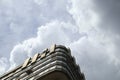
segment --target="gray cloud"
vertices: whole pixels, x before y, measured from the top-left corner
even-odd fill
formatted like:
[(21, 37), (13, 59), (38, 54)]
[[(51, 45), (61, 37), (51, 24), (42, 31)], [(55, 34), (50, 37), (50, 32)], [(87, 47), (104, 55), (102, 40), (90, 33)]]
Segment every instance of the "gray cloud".
[(100, 23), (99, 24), (99, 28), (106, 38), (108, 38), (109, 42), (110, 40), (110, 45), (113, 47), (110, 47), (114, 50), (110, 50), (114, 55), (118, 63), (119, 62), (120, 62), (119, 58), (120, 58), (119, 52), (120, 50), (120, 45), (119, 47), (120, 41), (119, 43), (120, 39), (120, 30), (119, 32), (120, 28), (120, 21), (119, 23), (120, 19), (120, 14), (119, 16), (120, 12), (120, 9), (119, 11), (120, 7), (120, 1), (118, 0), (95, 0), (95, 7), (97, 8), (95, 8), (101, 19)]
[[(38, 52), (39, 52), (43, 51), (41, 50), (48, 47), (52, 44), (56, 43), (57, 44), (64, 44), (68, 45), (73, 42), (79, 39), (76, 38), (75, 40), (75, 37), (79, 36), (79, 38), (83, 36), (84, 35), (82, 35), (78, 32), (77, 28), (73, 27), (75, 26), (70, 23), (66, 23), (57, 21), (53, 21), (49, 23), (48, 23), (44, 26), (39, 27), (38, 29), (37, 36), (35, 38), (31, 38), (27, 40), (26, 40), (22, 43), (19, 44), (15, 46), (11, 52), (10, 57), (11, 68), (12, 67), (13, 67), (23, 62), (26, 58), (27, 57), (29, 57), (34, 56), (32, 55)], [(22, 56), (22, 59), (21, 57), (19, 58), (17, 57)], [(74, 36), (74, 39), (72, 39), (73, 37), (71, 36)], [(65, 31), (69, 31), (67, 32)], [(69, 32), (70, 31), (70, 34)], [(74, 35), (75, 34), (77, 35)]]
[[(35, 34), (37, 31), (38, 26), (40, 26), (47, 23), (48, 22), (55, 19), (55, 20), (66, 21), (66, 22), (69, 21), (73, 22), (72, 19), (71, 15), (67, 12), (67, 4), (70, 4), (67, 1), (61, 0), (59, 2), (55, 0), (53, 2), (55, 3), (50, 3), (49, 0), (44, 1), (40, 0), (20, 0), (22, 1), (16, 0), (1, 0), (0, 3), (0, 33), (1, 31), (0, 38), (0, 42), (1, 46), (0, 47), (0, 55), (1, 57), (6, 56), (9, 58), (9, 53), (12, 49), (14, 45), (22, 41), (23, 40), (28, 38), (32, 36), (35, 36)], [(41, 2), (42, 4), (39, 3)], [(64, 15), (59, 15), (62, 14)]]
[(8, 64), (9, 62), (7, 58), (5, 57), (1, 57), (0, 60), (0, 74), (1, 74), (6, 71), (6, 68), (9, 68), (10, 65)]
[[(119, 80), (120, 78), (120, 62), (119, 57), (120, 59), (119, 52), (119, 42), (120, 38), (119, 36), (119, 32), (117, 31), (119, 23), (116, 24), (116, 21), (117, 12), (115, 16), (111, 13), (110, 13), (112, 6), (108, 6), (112, 3), (107, 3), (107, 1), (103, 4), (104, 0), (100, 1), (86, 0), (72, 0), (68, 1), (62, 0), (54, 0), (51, 2), (48, 0), (11, 0), (12, 1), (6, 0), (1, 0), (0, 5), (0, 42), (1, 46), (0, 47), (0, 73), (1, 73), (5, 72), (8, 68), (12, 68), (22, 63), (28, 57), (29, 57), (33, 56), (36, 52), (40, 52), (44, 49), (55, 43), (58, 44), (62, 44), (70, 47), (72, 51), (72, 55), (76, 57), (76, 62), (81, 66), (81, 70), (85, 73), (86, 79), (91, 80)], [(110, 15), (113, 19), (108, 18)], [(109, 23), (111, 24), (110, 28), (108, 24)], [(116, 25), (115, 28), (113, 26), (115, 23)], [(105, 22), (106, 19), (108, 23)], [(102, 25), (105, 27), (100, 27)], [(101, 8), (101, 4), (103, 5)]]
[(120, 1), (118, 0), (95, 0), (95, 3), (96, 9), (100, 15), (101, 19), (100, 28), (104, 30), (106, 33), (106, 31), (110, 33), (111, 33), (119, 34), (120, 30), (119, 32), (120, 28), (119, 26), (120, 24), (119, 20), (120, 22), (120, 14), (119, 16), (120, 12)]
[[(71, 45), (70, 44), (72, 51), (73, 49), (73, 55), (76, 57), (77, 61), (80, 65), (83, 70), (84, 73), (85, 71), (86, 77), (87, 79), (91, 80), (95, 79), (96, 80), (108, 80), (106, 79), (113, 80), (111, 79), (119, 80), (119, 76), (117, 75), (120, 75), (119, 70), (120, 72), (119, 67), (117, 64), (116, 66), (113, 58), (111, 61), (111, 56), (109, 55), (113, 55), (106, 49), (109, 47), (103, 47), (105, 46), (99, 43), (96, 43), (94, 39), (94, 41), (89, 39), (85, 37), (83, 37), (83, 38), (76, 42)], [(115, 76), (112, 76), (113, 75)], [(111, 76), (113, 77), (110, 77)]]

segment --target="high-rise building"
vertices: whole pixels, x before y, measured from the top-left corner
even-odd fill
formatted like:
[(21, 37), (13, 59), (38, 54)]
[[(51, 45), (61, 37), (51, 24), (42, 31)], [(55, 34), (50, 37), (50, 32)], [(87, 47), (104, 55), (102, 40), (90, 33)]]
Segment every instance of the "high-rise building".
[(71, 56), (71, 52), (70, 49), (65, 47), (66, 46), (58, 45), (54, 45), (49, 48), (50, 49), (45, 49), (42, 53), (38, 53), (36, 54), (31, 58), (26, 59), (24, 63), (13, 70), (7, 73), (0, 77), (0, 80), (85, 80), (84, 74), (82, 73), (81, 73), (79, 65), (76, 64), (75, 59), (75, 58)]

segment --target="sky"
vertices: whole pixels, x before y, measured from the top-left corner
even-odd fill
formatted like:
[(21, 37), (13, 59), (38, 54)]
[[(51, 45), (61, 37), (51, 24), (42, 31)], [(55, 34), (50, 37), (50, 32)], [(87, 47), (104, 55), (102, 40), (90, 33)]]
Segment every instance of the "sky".
[(35, 54), (35, 53), (40, 52), (46, 48), (48, 48), (53, 44), (59, 44), (64, 45), (71, 48), (72, 54), (76, 59), (76, 63), (80, 65), (81, 71), (85, 74), (86, 80), (120, 80), (120, 53), (119, 55), (120, 49), (120, 15), (120, 0), (0, 0), (0, 75), (10, 70), (23, 63), (26, 58), (31, 57)]

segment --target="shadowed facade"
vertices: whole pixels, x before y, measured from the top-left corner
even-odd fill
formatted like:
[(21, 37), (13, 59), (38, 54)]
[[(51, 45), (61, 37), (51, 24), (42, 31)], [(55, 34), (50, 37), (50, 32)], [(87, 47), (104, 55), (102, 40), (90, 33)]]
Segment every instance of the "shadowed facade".
[(49, 49), (45, 49), (42, 53), (38, 53), (36, 54), (31, 58), (26, 59), (24, 63), (13, 70), (7, 73), (0, 77), (0, 80), (85, 80), (84, 74), (82, 73), (81, 73), (79, 65), (76, 64), (75, 59), (75, 58), (71, 56), (71, 52), (70, 49), (65, 47), (66, 46), (60, 45), (52, 45)]

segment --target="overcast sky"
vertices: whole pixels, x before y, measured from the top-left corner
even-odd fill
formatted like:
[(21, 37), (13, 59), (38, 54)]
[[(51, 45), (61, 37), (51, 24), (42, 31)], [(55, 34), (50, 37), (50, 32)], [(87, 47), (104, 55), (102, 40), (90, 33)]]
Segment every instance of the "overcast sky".
[(50, 47), (50, 45), (55, 44), (53, 43), (66, 45), (66, 46), (71, 48), (72, 52), (72, 55), (75, 56), (77, 64), (79, 64), (81, 68), (81, 71), (85, 73), (86, 80), (120, 80), (120, 0), (0, 0), (0, 74), (2, 74), (11, 69), (24, 62), (25, 59), (34, 55), (35, 53), (40, 52), (44, 49)]

